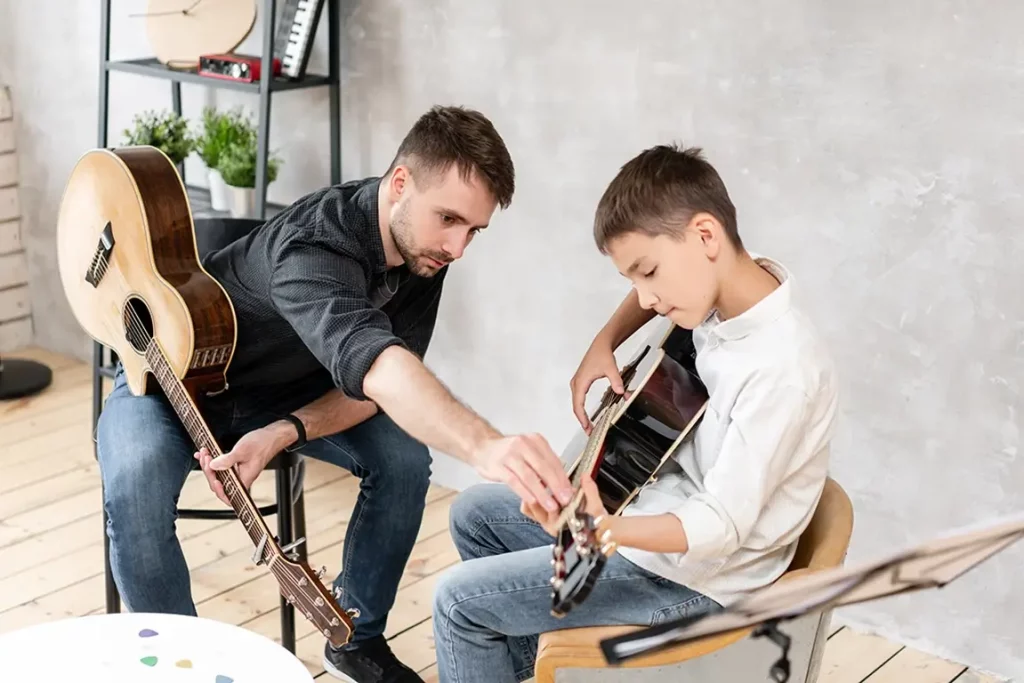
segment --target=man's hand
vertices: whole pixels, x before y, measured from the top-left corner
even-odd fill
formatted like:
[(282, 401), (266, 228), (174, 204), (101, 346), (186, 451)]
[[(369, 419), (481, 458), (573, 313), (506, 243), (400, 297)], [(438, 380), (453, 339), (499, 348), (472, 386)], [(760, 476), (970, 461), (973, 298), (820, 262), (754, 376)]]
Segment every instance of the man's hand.
[(474, 464), (478, 472), (486, 479), (505, 483), (525, 502), (556, 513), (571, 499), (572, 491), (568, 477), (560, 460), (543, 436), (536, 434), (489, 438), (474, 454)]
[(221, 501), (230, 506), (231, 503), (214, 471), (225, 471), (236, 465), (239, 478), (247, 490), (271, 460), (284, 448), (295, 441), (295, 428), (287, 422), (275, 423), (248, 433), (241, 437), (231, 451), (214, 459), (205, 447), (194, 454), (208, 480), (211, 489)]
[(613, 351), (613, 346), (606, 335), (598, 335), (594, 340), (585, 355), (570, 382), (573, 410), (581, 426), (589, 436), (592, 426), (585, 409), (585, 398), (594, 381), (601, 378), (608, 378), (612, 389), (620, 395), (624, 393), (624, 386)]
[[(557, 524), (560, 512), (552, 512), (537, 505), (528, 503), (524, 501), (520, 508), (521, 512), (540, 524), (548, 534), (556, 537), (560, 530)], [(582, 506), (585, 512), (595, 519), (608, 514), (602, 502), (596, 484), (592, 478), (583, 476), (581, 486), (585, 496)]]

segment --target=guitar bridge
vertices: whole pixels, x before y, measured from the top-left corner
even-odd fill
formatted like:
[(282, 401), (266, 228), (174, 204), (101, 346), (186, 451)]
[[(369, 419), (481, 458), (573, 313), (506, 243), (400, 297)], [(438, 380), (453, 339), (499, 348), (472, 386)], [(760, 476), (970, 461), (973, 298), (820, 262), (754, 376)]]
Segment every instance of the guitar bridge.
[(111, 223), (108, 221), (100, 235), (97, 246), (92, 259), (85, 275), (85, 280), (95, 288), (106, 273), (109, 263), (109, 259), (115, 243), (113, 236)]

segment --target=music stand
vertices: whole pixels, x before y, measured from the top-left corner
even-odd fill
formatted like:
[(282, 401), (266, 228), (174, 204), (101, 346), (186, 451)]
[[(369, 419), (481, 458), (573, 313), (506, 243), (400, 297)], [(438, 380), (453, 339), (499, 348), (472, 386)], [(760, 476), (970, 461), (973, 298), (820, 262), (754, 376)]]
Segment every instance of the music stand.
[(14, 399), (33, 395), (48, 387), (52, 380), (52, 370), (46, 365), (30, 360), (5, 358), (0, 354), (0, 400)]
[(715, 612), (687, 617), (601, 641), (600, 645), (607, 663), (612, 665), (696, 639), (754, 626), (752, 637), (767, 637), (780, 647), (783, 655), (770, 670), (772, 680), (783, 683), (789, 678), (788, 648), (790, 638), (778, 630), (778, 624), (814, 612), (849, 604), (865, 602), (888, 596), (944, 586), (1024, 536), (1024, 512), (965, 527), (875, 561), (848, 568), (840, 567), (777, 583), (752, 593)]

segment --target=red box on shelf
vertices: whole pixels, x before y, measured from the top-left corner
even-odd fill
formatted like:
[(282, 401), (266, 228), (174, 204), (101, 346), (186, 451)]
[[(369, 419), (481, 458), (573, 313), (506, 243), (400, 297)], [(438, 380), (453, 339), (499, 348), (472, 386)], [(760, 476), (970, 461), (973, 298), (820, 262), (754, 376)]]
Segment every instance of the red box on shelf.
[[(221, 54), (200, 55), (198, 71), (199, 75), (226, 80), (251, 83), (259, 81), (261, 77), (261, 57), (229, 53)], [(273, 58), (273, 76), (280, 75), (281, 65), (279, 58)]]

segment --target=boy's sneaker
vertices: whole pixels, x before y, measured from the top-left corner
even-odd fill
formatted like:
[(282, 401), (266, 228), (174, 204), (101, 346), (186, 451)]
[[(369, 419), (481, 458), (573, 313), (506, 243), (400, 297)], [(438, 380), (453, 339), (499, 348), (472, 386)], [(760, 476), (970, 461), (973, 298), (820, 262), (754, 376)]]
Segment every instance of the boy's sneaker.
[(344, 650), (335, 650), (329, 643), (325, 643), (323, 664), (327, 672), (336, 678), (349, 683), (423, 683), (423, 679), (397, 659), (383, 636), (379, 636), (360, 643), (356, 648)]

